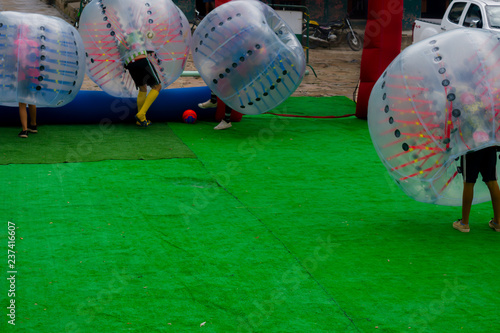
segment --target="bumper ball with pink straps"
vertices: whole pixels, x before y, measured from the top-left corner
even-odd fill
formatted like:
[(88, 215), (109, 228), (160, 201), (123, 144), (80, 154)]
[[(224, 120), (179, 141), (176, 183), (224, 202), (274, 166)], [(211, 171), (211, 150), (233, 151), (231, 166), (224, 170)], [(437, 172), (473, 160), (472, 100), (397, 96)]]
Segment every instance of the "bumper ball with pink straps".
[(79, 31), (85, 44), (87, 68), (87, 75), (103, 90), (114, 97), (135, 97), (137, 92), (134, 82), (124, 66), (138, 56), (147, 55), (150, 65), (154, 68), (164, 89), (175, 81), (182, 73), (185, 66), (190, 49), (191, 35), (189, 24), (183, 12), (170, 0), (94, 0), (85, 7), (81, 15)]
[(82, 39), (75, 28), (63, 20), (58, 18), (37, 14), (11, 12), (0, 12), (0, 105), (9, 106), (16, 106), (20, 103), (32, 104), (41, 107), (59, 107), (71, 102), (77, 94), (83, 82), (85, 71), (85, 53)]
[[(443, 205), (461, 205), (463, 182), (460, 165), (460, 157), (470, 152), (500, 144), (500, 42), (497, 34), (481, 29), (458, 29), (429, 38), (406, 48), (388, 67), (373, 88), (369, 101), (368, 122), (371, 137), (378, 155), (391, 176), (407, 195), (418, 201)], [(480, 176), (475, 187), (474, 204), (490, 200), (489, 193)]]

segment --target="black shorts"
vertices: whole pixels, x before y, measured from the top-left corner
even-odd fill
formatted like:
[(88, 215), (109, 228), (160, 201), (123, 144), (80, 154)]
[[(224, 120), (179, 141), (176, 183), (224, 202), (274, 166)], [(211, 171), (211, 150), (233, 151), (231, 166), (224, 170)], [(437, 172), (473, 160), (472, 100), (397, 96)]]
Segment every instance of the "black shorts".
[(496, 164), (497, 154), (497, 147), (493, 146), (469, 153), (461, 157), (462, 170), (465, 182), (470, 183), (475, 183), (480, 172), (483, 178), (483, 182), (487, 182), (497, 180)]
[(151, 87), (161, 84), (161, 82), (156, 71), (150, 62), (147, 58), (141, 58), (141, 59), (128, 63), (125, 67), (129, 72), (134, 81), (137, 88), (144, 85), (147, 85)]

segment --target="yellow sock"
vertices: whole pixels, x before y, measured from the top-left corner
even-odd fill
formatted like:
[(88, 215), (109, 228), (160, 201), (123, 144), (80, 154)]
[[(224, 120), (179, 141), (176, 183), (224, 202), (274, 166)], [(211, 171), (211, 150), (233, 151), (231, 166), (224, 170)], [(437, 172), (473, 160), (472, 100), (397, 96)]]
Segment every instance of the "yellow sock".
[(141, 122), (146, 120), (146, 113), (159, 94), (158, 90), (152, 89), (147, 96), (140, 110), (137, 115)]
[(147, 90), (146, 92), (139, 91), (137, 98), (137, 110), (140, 111), (142, 107), (143, 106), (146, 99), (147, 94)]

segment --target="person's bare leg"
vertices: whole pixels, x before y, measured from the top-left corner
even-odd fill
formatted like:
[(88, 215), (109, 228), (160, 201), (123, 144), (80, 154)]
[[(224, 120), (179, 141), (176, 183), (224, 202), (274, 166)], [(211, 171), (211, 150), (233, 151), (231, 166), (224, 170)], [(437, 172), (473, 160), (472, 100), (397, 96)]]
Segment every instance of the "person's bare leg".
[(22, 127), (23, 132), (24, 131), (27, 131), (27, 121), (28, 123), (27, 116), (27, 105), (24, 103), (19, 103), (19, 114)]
[(471, 210), (474, 192), (474, 183), (470, 183), (464, 182), (464, 185), (462, 197), (462, 219), (458, 220), (453, 223), (453, 228), (458, 230), (462, 232), (470, 232), (469, 222), (469, 218)]
[(462, 201), (462, 224), (468, 225), (469, 223), (469, 218), (471, 210), (473, 198), (474, 191), (474, 187), (475, 183), (469, 183), (465, 182), (464, 185)]
[(493, 220), (493, 227), (490, 223), (490, 227), (491, 227), (497, 231), (499, 231), (496, 229), (500, 229), (500, 190), (497, 181), (490, 181), (486, 183), (486, 184), (489, 190), (491, 198), (493, 211), (494, 215)]
[(36, 118), (36, 105), (31, 105), (31, 103), (28, 107), (28, 109), (30, 117), (30, 125), (35, 126), (37, 125)]

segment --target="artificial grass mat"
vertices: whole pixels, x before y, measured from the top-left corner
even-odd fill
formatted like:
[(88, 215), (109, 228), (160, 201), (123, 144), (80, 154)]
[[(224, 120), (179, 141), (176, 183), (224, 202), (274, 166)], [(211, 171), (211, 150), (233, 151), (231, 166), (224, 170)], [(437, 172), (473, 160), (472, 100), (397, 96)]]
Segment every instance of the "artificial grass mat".
[(191, 148), (219, 182), (225, 184), (226, 190), (238, 197), (283, 243), (353, 323), (356, 330), (363, 332), (380, 328), (385, 331), (398, 332), (409, 330), (439, 332), (456, 330), (477, 332), (500, 328), (493, 310), (499, 303), (496, 299), (500, 289), (490, 277), (498, 272), (499, 235), (488, 228), (487, 223), (492, 215), (490, 204), (474, 205), (471, 217), (471, 233), (464, 234), (452, 229), (451, 224), (460, 214), (460, 208), (429, 205), (416, 202), (406, 197), (388, 176), (377, 156), (370, 140), (366, 122), (355, 118), (329, 120), (285, 118), (262, 115), (262, 119), (250, 118), (232, 129), (235, 133), (218, 132), (203, 136), (203, 145), (196, 132), (186, 130), (181, 126), (173, 126), (174, 132), (192, 144)]
[[(460, 215), (459, 208), (421, 204), (406, 197), (389, 178), (371, 145), (366, 122), (355, 118), (333, 119), (300, 119), (264, 115), (245, 118), (227, 131), (213, 131), (214, 123), (201, 122), (192, 126), (175, 122), (167, 125), (197, 157), (188, 159), (122, 160), (81, 163), (0, 165), (1, 198), (0, 215), (4, 221), (1, 244), (6, 248), (7, 220), (17, 224), (17, 328), (38, 332), (79, 331), (113, 332), (129, 330), (140, 332), (190, 332), (197, 330), (212, 332), (399, 332), (406, 331), (429, 332), (457, 331), (470, 332), (490, 332), (500, 329), (496, 316), (500, 288), (493, 277), (498, 271), (498, 234), (486, 227), (492, 211), (488, 203), (474, 206), (471, 216), (471, 233), (464, 234), (452, 229), (451, 224)], [(5, 319), (0, 325), (1, 332), (9, 328)], [(1, 290), (8, 290), (7, 281), (3, 279)], [(1, 304), (9, 302), (4, 291)]]
[(344, 96), (316, 97), (311, 97), (304, 96), (300, 97), (294, 97), (289, 99), (271, 111), (271, 113), (283, 115), (306, 117), (341, 117), (355, 114), (356, 105), (354, 101)]
[(0, 127), (0, 164), (83, 162), (122, 159), (144, 160), (166, 158), (194, 158), (193, 153), (181, 142), (177, 136), (173, 135), (166, 123), (158, 123), (146, 128), (139, 128), (134, 123), (116, 124), (104, 123), (96, 125), (47, 125), (39, 126), (37, 134), (30, 134), (27, 139), (16, 138), (19, 128), (11, 127)]
[[(278, 240), (235, 198), (221, 190), (219, 185), (209, 176), (201, 163), (192, 159), (149, 161), (108, 161), (92, 163), (66, 164), (62, 170), (55, 165), (16, 165), (2, 166), (25, 176), (10, 179), (12, 191), (9, 196), (3, 196), (9, 204), (9, 209), (1, 208), (1, 215), (17, 223), (18, 293), (16, 297), (18, 312), (17, 326), (38, 332), (85, 331), (113, 332), (130, 329), (143, 332), (170, 330), (174, 332), (194, 330), (207, 321), (206, 330), (213, 332), (244, 330), (254, 324), (285, 329), (294, 321), (279, 324), (261, 315), (259, 305), (266, 309), (277, 307), (276, 314), (284, 311), (295, 316), (295, 327), (304, 329), (319, 327), (318, 318), (324, 323), (330, 318), (338, 318), (336, 326), (344, 328), (350, 324), (311, 279), (301, 280), (301, 290), (293, 290), (297, 272), (301, 271), (300, 266)], [(24, 188), (29, 177), (31, 181), (27, 192)], [(307, 316), (300, 312), (306, 308)]]

